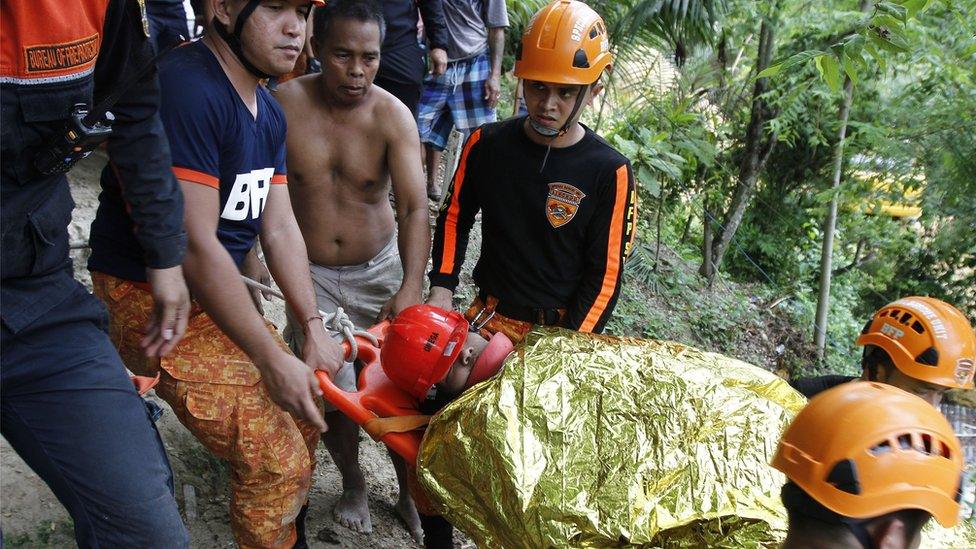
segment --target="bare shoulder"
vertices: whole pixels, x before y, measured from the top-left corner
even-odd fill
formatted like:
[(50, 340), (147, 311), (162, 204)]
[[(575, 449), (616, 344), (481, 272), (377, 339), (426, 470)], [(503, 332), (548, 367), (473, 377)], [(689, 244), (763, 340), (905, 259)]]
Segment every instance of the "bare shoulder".
[(373, 107), (374, 119), (381, 127), (387, 129), (386, 133), (390, 139), (401, 139), (407, 136), (417, 136), (418, 132), (416, 123), (410, 110), (396, 97), (384, 89), (374, 85), (373, 90), (375, 94)]
[(296, 109), (300, 109), (308, 105), (315, 82), (316, 74), (310, 74), (295, 78), (290, 80), (278, 86), (273, 95), (285, 110), (287, 114), (291, 110)]

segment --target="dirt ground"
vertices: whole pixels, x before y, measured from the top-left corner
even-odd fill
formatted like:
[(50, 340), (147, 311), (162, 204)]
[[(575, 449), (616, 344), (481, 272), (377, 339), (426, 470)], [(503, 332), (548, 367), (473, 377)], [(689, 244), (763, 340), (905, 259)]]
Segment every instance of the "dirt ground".
[[(310, 496), (310, 508), (307, 524), (310, 547), (395, 548), (415, 546), (393, 510), (397, 494), (395, 474), (384, 447), (362, 435), (360, 462), (369, 483), (369, 503), (372, 514), (373, 534), (367, 535), (357, 534), (337, 524), (332, 517), (332, 510), (340, 494), (340, 478), (326, 450), (321, 444), (317, 453), (318, 463)], [(174, 471), (177, 501), (190, 532), (193, 548), (235, 547), (228, 521), (227, 469), (224, 463), (212, 457), (178, 421), (166, 403), (151, 395), (166, 411), (157, 423)], [(53, 548), (72, 547), (74, 543), (70, 518), (48, 488), (13, 451), (6, 441), (0, 438), (0, 524), (3, 534), (3, 545), (8, 547)], [(69, 232), (72, 241), (87, 241), (89, 228), (97, 207), (98, 177), (106, 158), (100, 152), (73, 169), (69, 177), (76, 206)], [(90, 287), (90, 278), (85, 267), (88, 254), (84, 249), (73, 251), (76, 277)], [(283, 304), (276, 301), (265, 305), (265, 313), (280, 329), (284, 324)], [(481, 233), (472, 235), (472, 249), (477, 250)], [(458, 540), (456, 547), (474, 547), (469, 542)]]

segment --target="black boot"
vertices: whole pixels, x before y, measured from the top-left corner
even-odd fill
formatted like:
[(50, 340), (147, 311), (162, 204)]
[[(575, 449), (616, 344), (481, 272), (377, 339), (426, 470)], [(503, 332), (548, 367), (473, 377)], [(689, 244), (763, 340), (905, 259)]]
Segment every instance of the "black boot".
[(301, 509), (295, 520), (297, 536), (296, 541), (294, 545), (294, 549), (308, 549), (305, 523), (308, 510), (308, 502)]
[(453, 549), (453, 526), (444, 517), (421, 514), (419, 516), (424, 536), (424, 545), (425, 549)]

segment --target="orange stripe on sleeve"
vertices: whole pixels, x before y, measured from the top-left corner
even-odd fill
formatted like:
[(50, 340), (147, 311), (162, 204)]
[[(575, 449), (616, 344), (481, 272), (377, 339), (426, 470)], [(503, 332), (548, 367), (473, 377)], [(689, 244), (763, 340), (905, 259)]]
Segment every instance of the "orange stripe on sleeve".
[(270, 183), (273, 184), (287, 184), (287, 175), (283, 174), (276, 174), (272, 176)]
[(616, 188), (614, 205), (609, 232), (606, 267), (601, 290), (580, 326), (579, 332), (592, 332), (609, 303), (616, 289), (618, 276), (621, 265), (621, 244), (623, 236), (628, 187), (628, 180), (627, 165), (621, 165), (616, 172)]
[(219, 178), (203, 172), (187, 168), (177, 167), (172, 168), (174, 174), (178, 180), (181, 180), (195, 183), (219, 189)]
[(627, 245), (625, 248), (626, 257), (629, 257), (633, 250), (633, 246), (636, 240), (636, 236), (638, 219), (638, 197), (636, 188), (630, 191), (631, 194), (630, 201), (632, 211), (632, 215), (630, 216), (629, 225), (626, 229), (629, 233), (629, 237)]
[(463, 150), (461, 159), (455, 173), (451, 201), (444, 223), (444, 235), (441, 265), (438, 273), (451, 275), (454, 269), (457, 240), (457, 224), (460, 211), (460, 195), (466, 172), (468, 156), (471, 149), (480, 139), (481, 132), (479, 128), (472, 134)]

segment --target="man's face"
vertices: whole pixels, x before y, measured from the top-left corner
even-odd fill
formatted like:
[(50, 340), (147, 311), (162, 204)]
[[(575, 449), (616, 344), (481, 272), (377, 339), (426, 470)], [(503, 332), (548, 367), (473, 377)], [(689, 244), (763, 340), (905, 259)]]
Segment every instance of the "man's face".
[(333, 21), (326, 36), (314, 38), (316, 56), (322, 66), (322, 79), (327, 93), (341, 103), (353, 104), (362, 100), (372, 84), (379, 66), (381, 41), (379, 25), (372, 21), (360, 21), (348, 18), (338, 18)]
[[(263, 0), (247, 20), (242, 31), (241, 42), (246, 58), (260, 70), (270, 75), (282, 75), (292, 71), (304, 45), (307, 19), (311, 4), (308, 0)], [(225, 2), (227, 14), (230, 18), (229, 23), (225, 23), (231, 30), (236, 24), (237, 17), (247, 2)]]
[[(560, 130), (572, 114), (574, 119), (569, 122), (575, 122), (579, 117), (584, 107), (592, 101), (593, 95), (597, 92), (596, 88), (592, 89), (588, 86), (557, 84), (531, 80), (526, 80), (523, 84), (523, 95), (529, 115), (535, 124), (553, 130)], [(573, 110), (580, 93), (586, 94), (580, 108), (574, 115)]]
[(948, 388), (930, 383), (910, 377), (904, 374), (897, 368), (893, 366), (879, 365), (878, 370), (878, 381), (897, 387), (905, 391), (915, 395), (930, 403), (933, 407), (938, 407), (944, 394)]

